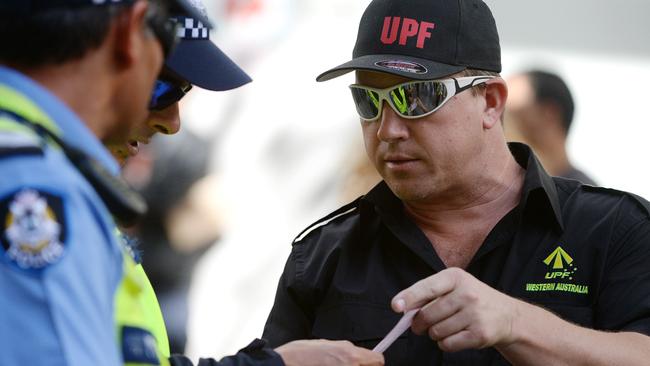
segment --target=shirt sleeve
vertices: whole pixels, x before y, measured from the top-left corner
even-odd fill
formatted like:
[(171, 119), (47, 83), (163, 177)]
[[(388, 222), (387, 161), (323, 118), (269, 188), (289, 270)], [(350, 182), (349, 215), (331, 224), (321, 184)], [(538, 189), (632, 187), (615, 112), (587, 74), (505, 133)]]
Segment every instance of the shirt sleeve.
[(292, 251), (285, 266), (285, 268), (279, 282), (273, 307), (271, 311), (264, 329), (263, 338), (267, 340), (271, 347), (277, 347), (294, 340), (311, 338), (311, 331), (313, 320), (313, 307), (306, 299), (314, 297), (308, 295), (307, 291), (301, 282), (301, 274), (298, 269), (301, 262), (300, 251), (302, 244), (292, 246)]
[(603, 279), (597, 299), (595, 318), (597, 329), (609, 330), (632, 331), (650, 335), (650, 221), (646, 216), (631, 223), (620, 225), (608, 253), (605, 266)]
[[(196, 366), (283, 366), (285, 365), (280, 355), (267, 346), (267, 342), (257, 339), (241, 350), (235, 355), (226, 357), (218, 361), (211, 358), (205, 359), (201, 358)], [(172, 355), (169, 359), (171, 366), (193, 366), (192, 362), (187, 357), (180, 355)]]
[(3, 350), (0, 354), (0, 365), (90, 365), (113, 366), (121, 364), (116, 342), (113, 307), (114, 293), (121, 276), (121, 255), (109, 228), (112, 222), (98, 201), (73, 190), (60, 191), (41, 186), (33, 187), (23, 186), (1, 198), (0, 213), (3, 227), (0, 263), (0, 334)]

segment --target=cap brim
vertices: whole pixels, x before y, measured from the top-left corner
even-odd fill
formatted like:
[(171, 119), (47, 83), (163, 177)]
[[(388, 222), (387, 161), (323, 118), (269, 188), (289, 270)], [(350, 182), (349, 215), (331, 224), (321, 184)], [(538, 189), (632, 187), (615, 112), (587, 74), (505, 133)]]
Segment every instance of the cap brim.
[(170, 14), (178, 15), (182, 15), (188, 17), (196, 19), (209, 29), (213, 29), (213, 26), (209, 19), (200, 11), (186, 0), (172, 0), (170, 7)]
[(213, 43), (207, 39), (181, 39), (176, 47), (165, 63), (171, 70), (192, 84), (205, 89), (216, 91), (232, 90), (253, 80), (226, 55)]
[(441, 78), (465, 70), (466, 66), (451, 65), (440, 63), (425, 59), (401, 55), (383, 54), (367, 55), (359, 57), (338, 66), (322, 73), (315, 79), (319, 82), (326, 81), (340, 76), (356, 70), (372, 71), (392, 74), (415, 80), (431, 80)]

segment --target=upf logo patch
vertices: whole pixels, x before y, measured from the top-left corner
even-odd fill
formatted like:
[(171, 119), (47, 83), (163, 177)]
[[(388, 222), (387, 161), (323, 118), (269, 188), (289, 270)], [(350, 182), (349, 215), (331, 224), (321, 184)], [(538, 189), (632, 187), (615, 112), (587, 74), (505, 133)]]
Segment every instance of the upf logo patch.
[(384, 21), (380, 39), (383, 44), (392, 45), (399, 38), (398, 45), (405, 46), (409, 38), (417, 36), (416, 47), (421, 49), (424, 48), (425, 41), (432, 36), (431, 30), (435, 29), (435, 24), (433, 23), (423, 21), (419, 23), (417, 20), (409, 18), (393, 17), (384, 17)]
[(64, 253), (64, 226), (61, 201), (58, 197), (32, 189), (25, 189), (17, 193), (9, 199), (0, 202), (0, 218), (3, 225), (3, 232), (0, 238), (4, 249), (4, 256), (21, 268), (26, 269), (39, 269), (58, 261)]
[(549, 291), (562, 291), (587, 295), (589, 290), (587, 285), (579, 285), (572, 283), (574, 276), (578, 269), (574, 264), (574, 259), (560, 246), (556, 247), (542, 262), (547, 268), (544, 278), (549, 282), (543, 283), (527, 283), (525, 290), (530, 292)]
[(549, 267), (549, 272), (546, 273), (545, 278), (547, 279), (560, 278), (564, 279), (566, 278), (573, 279), (572, 276), (577, 270), (577, 268), (573, 266), (573, 259), (567, 252), (562, 249), (559, 245), (543, 262), (545, 264)]

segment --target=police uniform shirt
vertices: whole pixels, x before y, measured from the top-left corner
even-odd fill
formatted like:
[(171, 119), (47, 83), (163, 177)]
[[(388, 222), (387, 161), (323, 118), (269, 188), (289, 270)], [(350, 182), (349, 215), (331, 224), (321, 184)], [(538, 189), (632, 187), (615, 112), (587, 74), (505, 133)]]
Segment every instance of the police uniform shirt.
[[(0, 218), (1, 230), (0, 263), (0, 365), (119, 365), (122, 361), (117, 349), (114, 319), (114, 294), (122, 275), (122, 255), (114, 234), (114, 223), (105, 206), (88, 182), (55, 146), (45, 145), (32, 135), (11, 131), (15, 125), (9, 117), (0, 115)], [(0, 67), (0, 108), (14, 111), (18, 109), (51, 120), (59, 130), (60, 136), (97, 160), (111, 172), (117, 174), (119, 167), (107, 151), (76, 115), (51, 93), (27, 77), (11, 69)]]
[[(484, 283), (506, 294), (546, 308), (566, 320), (582, 326), (601, 330), (632, 331), (650, 335), (650, 226), (648, 202), (629, 193), (582, 185), (578, 181), (549, 177), (528, 147), (521, 144), (511, 144), (510, 149), (518, 163), (527, 170), (520, 204), (499, 221), (489, 234), (466, 270)], [(401, 318), (389, 308), (392, 297), (415, 282), (443, 270), (445, 266), (424, 234), (404, 212), (402, 203), (383, 182), (365, 196), (313, 225), (296, 239), (278, 287), (275, 303), (264, 330), (264, 337), (274, 346), (300, 338), (347, 339), (362, 347), (373, 348)], [(444, 353), (427, 336), (418, 336), (408, 330), (384, 353), (387, 365), (504, 365), (508, 362), (493, 348)]]

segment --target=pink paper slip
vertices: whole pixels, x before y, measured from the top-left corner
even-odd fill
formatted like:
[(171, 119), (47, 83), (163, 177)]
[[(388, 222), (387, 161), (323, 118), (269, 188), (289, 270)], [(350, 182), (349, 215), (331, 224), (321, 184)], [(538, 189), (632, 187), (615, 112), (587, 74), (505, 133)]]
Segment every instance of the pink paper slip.
[(413, 318), (419, 309), (419, 308), (408, 311), (404, 314), (395, 326), (391, 330), (373, 350), (373, 351), (382, 353), (402, 334), (411, 326)]

